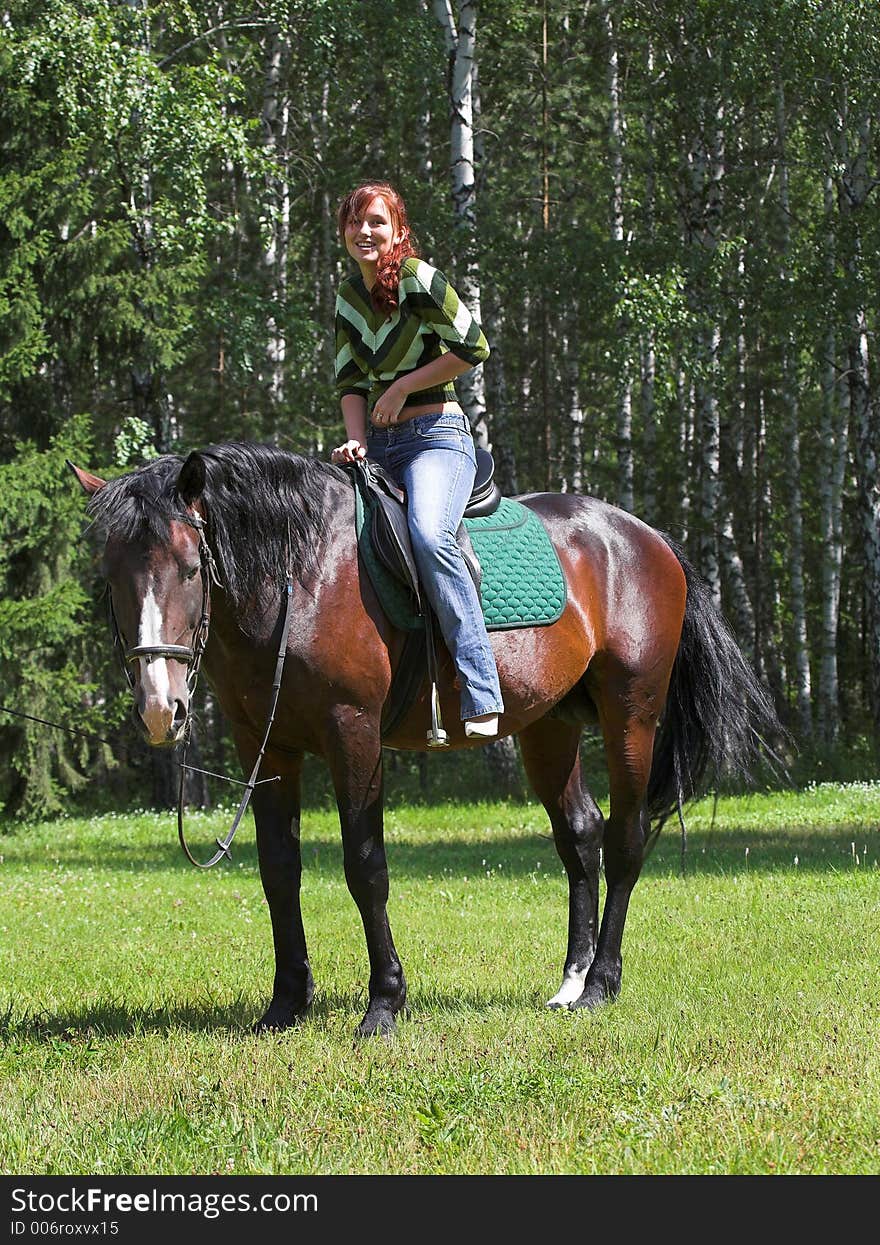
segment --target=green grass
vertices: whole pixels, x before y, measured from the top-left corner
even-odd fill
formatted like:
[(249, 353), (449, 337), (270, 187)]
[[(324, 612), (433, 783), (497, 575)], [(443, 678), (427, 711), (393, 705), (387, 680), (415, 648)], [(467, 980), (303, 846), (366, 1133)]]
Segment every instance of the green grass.
[[(52, 822), (0, 836), (0, 1172), (13, 1173), (869, 1173), (880, 1171), (880, 1086), (878, 976), (880, 920), (880, 785), (860, 784), (701, 803), (690, 812), (684, 877), (676, 829), (667, 825), (633, 896), (624, 944), (624, 982), (620, 1001), (593, 1015), (547, 1012), (542, 1005), (558, 986), (565, 939), (566, 886), (541, 808), (526, 803), (396, 807), (387, 814), (391, 922), (408, 977), (411, 1010), (394, 1039), (355, 1044), (351, 1035), (365, 1005), (367, 966), (359, 917), (344, 885), (337, 823), (328, 811), (304, 817), (304, 909), (318, 994), (311, 1017), (294, 1032), (255, 1039), (247, 1029), (267, 1001), (272, 971), (269, 923), (257, 876), (252, 824), (244, 825), (233, 865), (201, 875), (178, 852), (172, 815), (139, 814)], [(191, 835), (205, 847), (225, 822), (217, 816), (190, 818)]]

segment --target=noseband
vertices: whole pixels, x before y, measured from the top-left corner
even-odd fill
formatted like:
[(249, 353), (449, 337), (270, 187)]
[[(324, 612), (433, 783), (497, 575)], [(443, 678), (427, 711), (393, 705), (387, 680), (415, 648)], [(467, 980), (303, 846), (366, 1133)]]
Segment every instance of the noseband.
[(206, 525), (201, 516), (180, 512), (170, 516), (195, 528), (198, 535), (198, 546), (202, 587), (202, 602), (200, 619), (194, 633), (192, 646), (168, 644), (162, 645), (143, 645), (126, 648), (116, 617), (111, 595), (108, 590), (109, 613), (114, 646), (119, 654), (122, 668), (130, 689), (135, 688), (135, 679), (130, 667), (132, 663), (145, 658), (148, 662), (160, 658), (185, 662), (188, 667), (186, 679), (189, 696), (193, 695), (198, 678), (201, 662), (207, 642), (210, 620), (210, 599), (211, 583), (219, 584), (214, 559), (204, 534)]

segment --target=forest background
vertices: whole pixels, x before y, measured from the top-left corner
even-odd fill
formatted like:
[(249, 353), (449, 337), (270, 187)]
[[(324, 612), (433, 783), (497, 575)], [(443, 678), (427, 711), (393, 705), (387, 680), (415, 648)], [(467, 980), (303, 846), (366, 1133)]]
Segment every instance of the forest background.
[[(214, 441), (247, 438), (326, 458), (343, 433), (333, 389), (332, 325), (335, 288), (348, 265), (335, 233), (335, 205), (359, 179), (389, 178), (404, 192), (425, 258), (448, 273), (486, 330), (492, 357), (459, 385), (477, 436), (494, 448), (502, 490), (589, 492), (629, 509), (685, 544), (798, 743), (794, 777), (873, 777), (880, 738), (880, 377), (876, 355), (880, 282), (880, 7), (872, 0), (539, 0), (217, 0), (213, 1), (17, 0), (0, 8), (0, 705), (112, 738), (103, 744), (0, 712), (0, 808), (7, 817), (48, 816), (76, 802), (166, 806), (173, 797), (173, 761), (139, 743), (109, 639), (96, 551), (84, 534), (84, 502), (64, 458), (106, 476)], [(200, 711), (197, 741), (206, 768), (235, 770), (225, 726), (209, 693)], [(509, 773), (510, 747), (486, 748), (496, 774)]]

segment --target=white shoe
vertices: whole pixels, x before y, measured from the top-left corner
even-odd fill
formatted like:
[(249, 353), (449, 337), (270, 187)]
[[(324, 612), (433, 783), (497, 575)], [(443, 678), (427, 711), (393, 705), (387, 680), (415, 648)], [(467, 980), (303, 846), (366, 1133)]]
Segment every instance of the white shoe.
[(499, 721), (497, 713), (480, 721), (472, 720), (466, 720), (464, 725), (465, 729), (465, 736), (470, 737), (492, 738), (498, 735), (498, 723)]

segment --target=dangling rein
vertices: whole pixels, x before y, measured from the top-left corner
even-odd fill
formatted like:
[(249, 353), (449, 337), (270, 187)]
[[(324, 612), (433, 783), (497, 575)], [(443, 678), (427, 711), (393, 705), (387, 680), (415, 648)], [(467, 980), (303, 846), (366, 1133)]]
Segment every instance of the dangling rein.
[(247, 783), (243, 784), (246, 788), (231, 826), (224, 839), (214, 839), (219, 850), (206, 862), (200, 862), (194, 858), (185, 839), (184, 828), (184, 790), (187, 771), (203, 773), (237, 783), (237, 780), (186, 765), (186, 752), (189, 742), (189, 729), (184, 744), (179, 787), (177, 813), (179, 842), (186, 857), (196, 868), (209, 869), (225, 856), (231, 861), (230, 846), (247, 808), (255, 787), (265, 782), (280, 781), (280, 776), (258, 780), (258, 774), (268, 742), (279, 698), (293, 609), (293, 587), (291, 574), (289, 570), (285, 591), (286, 599), (285, 615), (272, 688), (272, 696), (265, 731), (257, 758)]
[[(256, 761), (248, 781), (243, 784), (238, 780), (186, 765), (186, 755), (190, 740), (192, 719), (190, 712), (187, 720), (180, 771), (177, 811), (178, 837), (185, 856), (196, 868), (209, 869), (223, 857), (231, 860), (230, 846), (247, 808), (255, 787), (262, 782), (280, 781), (279, 776), (269, 779), (258, 780), (258, 775), (274, 720), (280, 689), (292, 614), (293, 592), (289, 525), (288, 521), (288, 548), (285, 616), (275, 670), (269, 714), (263, 738)], [(224, 839), (215, 839), (218, 850), (206, 863), (196, 861), (189, 848), (184, 834), (184, 803), (186, 772), (198, 772), (246, 787), (231, 826)], [(115, 645), (119, 648), (124, 670), (130, 686), (134, 688), (134, 680), (128, 668), (130, 663), (144, 656), (163, 656), (188, 661), (187, 682), (191, 706), (207, 641), (210, 622), (210, 600), (211, 582), (219, 583), (213, 557), (205, 535), (206, 523), (200, 516), (187, 512), (175, 516), (197, 530), (203, 593), (201, 618), (192, 649), (180, 646), (140, 646), (124, 653), (121, 636), (110, 598), (110, 615)]]

